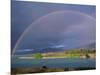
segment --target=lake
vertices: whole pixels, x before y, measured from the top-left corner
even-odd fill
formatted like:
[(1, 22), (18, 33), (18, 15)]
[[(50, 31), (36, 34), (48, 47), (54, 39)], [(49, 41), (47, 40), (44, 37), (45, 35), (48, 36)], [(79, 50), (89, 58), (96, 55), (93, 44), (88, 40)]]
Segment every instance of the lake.
[(96, 64), (96, 63), (95, 59), (89, 59), (75, 58), (64, 58), (50, 59), (22, 59), (12, 58), (11, 64), (12, 68), (25, 68), (23, 67), (28, 68), (39, 68), (45, 66), (49, 68), (77, 68), (82, 67), (85, 68), (83, 67), (91, 68), (95, 68)]

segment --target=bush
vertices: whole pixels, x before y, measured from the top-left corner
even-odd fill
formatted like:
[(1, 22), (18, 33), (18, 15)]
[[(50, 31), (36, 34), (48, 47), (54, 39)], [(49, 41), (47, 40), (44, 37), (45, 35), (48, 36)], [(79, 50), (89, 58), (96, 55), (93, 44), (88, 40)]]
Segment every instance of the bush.
[(37, 54), (33, 54), (33, 57), (36, 59), (41, 59), (43, 57), (41, 53), (35, 53)]

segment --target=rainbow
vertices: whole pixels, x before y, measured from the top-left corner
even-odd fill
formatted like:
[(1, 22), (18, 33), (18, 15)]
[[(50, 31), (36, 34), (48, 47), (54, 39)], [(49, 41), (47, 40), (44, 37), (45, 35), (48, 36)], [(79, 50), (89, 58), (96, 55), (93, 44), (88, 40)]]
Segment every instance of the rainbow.
[(69, 11), (63, 10), (65, 11), (58, 11), (50, 13), (41, 17), (35, 21), (31, 23), (27, 29), (25, 29), (25, 30), (19, 38), (16, 43), (12, 51), (12, 57), (15, 53), (16, 49), (18, 46), (20, 42), (23, 38), (28, 32), (30, 29), (30, 28), (34, 27), (32, 26), (34, 25), (43, 19), (49, 16), (54, 15), (58, 13), (73, 13), (77, 14), (88, 17), (89, 18), (95, 21), (95, 18), (84, 13), (77, 11), (73, 11), (67, 10)]

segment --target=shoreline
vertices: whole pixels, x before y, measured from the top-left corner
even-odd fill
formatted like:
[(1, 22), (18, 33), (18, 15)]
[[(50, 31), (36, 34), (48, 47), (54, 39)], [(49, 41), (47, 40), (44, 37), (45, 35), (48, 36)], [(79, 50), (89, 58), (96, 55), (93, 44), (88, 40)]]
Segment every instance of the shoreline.
[[(40, 59), (59, 59), (64, 58), (66, 57), (44, 57), (42, 58)], [(37, 58), (29, 57), (18, 57), (18, 59), (27, 59), (25, 60), (31, 59), (35, 59)], [(78, 57), (76, 58), (85, 59), (95, 59), (95, 57), (85, 58), (87, 57)], [(71, 57), (68, 57), (68, 59), (71, 59)], [(67, 57), (65, 58), (67, 59)]]

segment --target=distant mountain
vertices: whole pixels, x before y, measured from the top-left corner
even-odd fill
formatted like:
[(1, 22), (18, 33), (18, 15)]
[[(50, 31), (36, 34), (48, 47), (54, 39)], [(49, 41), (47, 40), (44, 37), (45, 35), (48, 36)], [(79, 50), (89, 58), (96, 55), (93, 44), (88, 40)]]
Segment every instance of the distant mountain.
[(43, 53), (48, 52), (55, 52), (64, 51), (64, 49), (62, 48), (46, 48), (42, 50)]
[(24, 50), (16, 50), (15, 55), (27, 54), (40, 53), (52, 52), (56, 52), (63, 51), (65, 50), (61, 48), (52, 48), (48, 47), (50, 48), (37, 49), (34, 50), (34, 49), (27, 50), (27, 51), (23, 49)]
[(86, 47), (91, 48), (96, 48), (96, 43), (91, 43), (93, 44), (90, 44)]
[(76, 48), (96, 48), (96, 43), (94, 42), (94, 43), (89, 44), (82, 46)]

